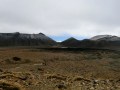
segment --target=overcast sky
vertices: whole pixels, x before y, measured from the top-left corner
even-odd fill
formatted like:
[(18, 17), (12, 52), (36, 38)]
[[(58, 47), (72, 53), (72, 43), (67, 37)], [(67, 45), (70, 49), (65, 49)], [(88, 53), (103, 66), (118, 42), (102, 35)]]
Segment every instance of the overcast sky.
[(120, 36), (120, 0), (0, 0), (0, 32), (13, 32), (32, 33), (37, 33), (41, 32), (54, 38), (62, 38), (72, 36), (79, 38), (91, 37), (95, 35), (107, 34), (116, 35)]

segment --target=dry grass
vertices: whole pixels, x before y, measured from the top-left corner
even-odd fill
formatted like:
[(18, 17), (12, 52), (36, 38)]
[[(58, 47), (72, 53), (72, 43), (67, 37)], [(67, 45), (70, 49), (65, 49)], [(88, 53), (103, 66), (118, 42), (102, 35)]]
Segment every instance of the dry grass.
[(49, 74), (51, 75), (46, 75), (47, 77), (47, 79), (54, 79), (66, 81), (67, 79), (67, 77), (66, 76), (58, 75), (59, 74), (55, 75), (57, 74), (53, 75)]
[[(0, 51), (0, 85), (3, 85), (2, 82), (4, 83), (5, 82), (7, 86), (21, 88), (19, 89), (14, 89), (17, 90), (22, 90), (21, 86), (29, 90), (90, 90), (93, 84), (93, 80), (108, 80), (112, 80), (109, 85), (104, 85), (102, 83), (102, 81), (100, 81), (100, 85), (103, 85), (105, 87), (109, 86), (110, 85), (117, 88), (111, 90), (119, 90), (120, 82), (119, 83), (120, 75), (120, 68), (119, 70), (120, 62), (120, 54), (118, 53), (113, 52), (109, 51), (101, 51), (89, 52), (85, 51), (75, 52), (67, 52), (61, 51), (63, 52), (46, 51), (42, 50), (43, 51), (38, 50), (26, 49), (3, 49), (1, 50)], [(108, 89), (103, 89), (106, 90), (110, 90), (112, 87)], [(82, 85), (83, 83), (84, 85), (80, 87), (79, 85)], [(94, 86), (98, 89), (100, 87)], [(17, 61), (16, 58), (13, 57), (17, 57)], [(87, 87), (87, 85), (89, 86), (91, 87)], [(88, 89), (85, 88), (90, 88)]]
[(0, 80), (0, 90), (25, 90), (20, 84), (13, 82), (6, 81), (4, 80)]

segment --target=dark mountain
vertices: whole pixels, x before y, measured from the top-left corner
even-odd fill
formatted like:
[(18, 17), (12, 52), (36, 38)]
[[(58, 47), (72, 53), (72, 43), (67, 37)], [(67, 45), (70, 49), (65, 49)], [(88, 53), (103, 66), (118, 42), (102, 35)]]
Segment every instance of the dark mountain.
[(60, 43), (58, 43), (42, 33), (36, 34), (25, 34), (17, 32), (15, 33), (0, 33), (0, 46), (45, 46), (43, 47), (51, 46), (49, 47), (53, 46), (66, 47), (72, 47), (76, 48), (74, 47), (81, 48), (92, 48), (107, 49), (116, 49), (120, 50), (120, 37), (109, 35), (99, 35), (94, 37), (90, 39), (78, 40), (72, 37)]
[(68, 47), (77, 47), (78, 43), (79, 45), (79, 40), (76, 39), (72, 37), (70, 38), (69, 38), (66, 40), (62, 42), (61, 41), (61, 45)]
[(51, 46), (56, 44), (56, 42), (47, 36), (42, 33), (36, 34), (25, 34), (17, 32), (15, 33), (0, 33), (0, 46), (42, 46), (40, 45), (47, 46)]
[(62, 46), (69, 47), (85, 48), (91, 48), (106, 49), (116, 49), (120, 50), (120, 42), (119, 37), (115, 36), (109, 36), (105, 37), (101, 36), (96, 36), (91, 39), (85, 39), (80, 41), (73, 38), (68, 39), (62, 42), (61, 43)]

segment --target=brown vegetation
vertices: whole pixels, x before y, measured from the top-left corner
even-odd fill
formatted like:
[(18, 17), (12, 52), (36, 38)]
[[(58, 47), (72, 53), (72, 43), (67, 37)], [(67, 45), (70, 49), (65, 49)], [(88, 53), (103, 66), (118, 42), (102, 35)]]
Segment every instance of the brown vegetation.
[(120, 53), (118, 52), (111, 51), (107, 50), (103, 50), (87, 51), (88, 50), (80, 51), (59, 51), (32, 49), (17, 49), (11, 48), (13, 49), (5, 49), (0, 49), (0, 90), (120, 90)]
[(6, 81), (4, 80), (0, 80), (0, 90), (25, 90), (20, 84)]

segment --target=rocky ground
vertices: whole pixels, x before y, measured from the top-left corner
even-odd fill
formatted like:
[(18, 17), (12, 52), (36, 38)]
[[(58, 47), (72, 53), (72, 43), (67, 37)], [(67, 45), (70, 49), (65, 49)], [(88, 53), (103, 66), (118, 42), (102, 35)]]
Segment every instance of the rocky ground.
[(88, 51), (84, 50), (80, 51), (63, 51), (47, 50), (33, 49), (3, 48), (5, 49), (0, 49), (0, 90), (120, 90), (120, 53), (115, 51), (103, 50), (94, 50)]

